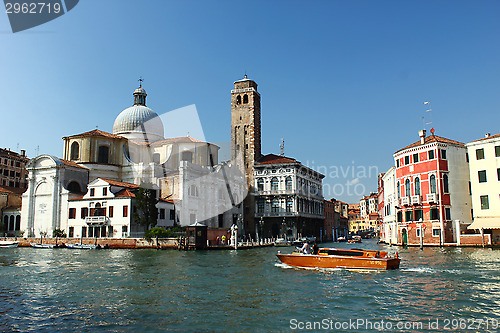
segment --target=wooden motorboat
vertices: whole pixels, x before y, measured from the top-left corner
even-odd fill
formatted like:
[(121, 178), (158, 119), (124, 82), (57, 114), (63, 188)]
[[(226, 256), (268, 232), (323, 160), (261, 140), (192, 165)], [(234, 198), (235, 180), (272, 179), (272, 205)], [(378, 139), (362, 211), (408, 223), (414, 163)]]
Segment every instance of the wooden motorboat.
[(31, 246), (35, 248), (37, 248), (52, 249), (56, 247), (56, 245), (55, 244), (51, 244), (37, 243), (30, 243)]
[(19, 243), (20, 242), (14, 241), (0, 241), (0, 248), (13, 248), (18, 247)]
[(376, 270), (399, 269), (400, 260), (396, 252), (396, 257), (389, 257), (387, 252), (371, 250), (357, 249), (346, 249), (320, 248), (316, 255), (312, 254), (295, 253), (289, 254), (282, 254), (278, 252), (277, 256), (282, 263), (290, 266), (304, 268), (334, 268), (357, 269), (372, 269)]
[(96, 245), (88, 244), (79, 244), (69, 243), (65, 243), (66, 247), (70, 249), (96, 249), (97, 247)]

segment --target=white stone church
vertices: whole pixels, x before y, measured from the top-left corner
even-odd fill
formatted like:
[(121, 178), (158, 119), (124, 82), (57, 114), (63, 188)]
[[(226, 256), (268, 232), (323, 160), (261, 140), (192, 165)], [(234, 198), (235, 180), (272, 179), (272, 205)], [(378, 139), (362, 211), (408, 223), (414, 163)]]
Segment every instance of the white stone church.
[(242, 213), (241, 202), (247, 194), (246, 179), (234, 162), (218, 162), (219, 146), (190, 137), (165, 138), (163, 121), (154, 111), (146, 106), (146, 92), (141, 86), (134, 91), (134, 104), (120, 113), (115, 120), (112, 133), (96, 130), (64, 137), (64, 154), (62, 158), (46, 155), (37, 156), (28, 163), (29, 186), (22, 199), (21, 230), (25, 230), (25, 236), (36, 237), (43, 235), (51, 236), (54, 229), (62, 229), (71, 237), (141, 237), (145, 229), (134, 224), (133, 218), (135, 190), (141, 185), (157, 190), (159, 215), (157, 226), (185, 226), (199, 221), (213, 228), (228, 228), (234, 223), (238, 223)]

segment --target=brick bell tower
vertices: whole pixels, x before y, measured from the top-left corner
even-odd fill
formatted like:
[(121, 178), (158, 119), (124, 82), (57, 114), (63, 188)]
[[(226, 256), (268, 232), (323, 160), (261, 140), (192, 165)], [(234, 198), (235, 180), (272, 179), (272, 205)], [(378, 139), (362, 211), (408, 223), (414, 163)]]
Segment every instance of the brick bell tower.
[(257, 84), (252, 80), (248, 79), (246, 73), (244, 78), (234, 82), (234, 88), (231, 92), (231, 159), (237, 162), (240, 168), (245, 174), (248, 187), (248, 194), (243, 203), (243, 221), (244, 233), (254, 235), (256, 230), (254, 221), (255, 213), (254, 176), (254, 164), (261, 156), (261, 114), (260, 95), (257, 91)]

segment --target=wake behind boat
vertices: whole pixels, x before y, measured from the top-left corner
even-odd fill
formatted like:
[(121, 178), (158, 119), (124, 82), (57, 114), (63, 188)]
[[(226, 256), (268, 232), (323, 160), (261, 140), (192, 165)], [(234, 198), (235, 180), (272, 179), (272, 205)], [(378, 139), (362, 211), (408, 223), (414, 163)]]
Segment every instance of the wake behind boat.
[(399, 269), (400, 260), (397, 255), (394, 257), (389, 257), (387, 252), (361, 249), (345, 249), (321, 248), (316, 255), (314, 254), (295, 253), (289, 254), (282, 254), (278, 252), (277, 256), (282, 263), (290, 266), (304, 268), (335, 268), (358, 269), (367, 269), (380, 270)]
[(13, 248), (18, 247), (19, 243), (20, 242), (14, 241), (0, 241), (0, 248)]

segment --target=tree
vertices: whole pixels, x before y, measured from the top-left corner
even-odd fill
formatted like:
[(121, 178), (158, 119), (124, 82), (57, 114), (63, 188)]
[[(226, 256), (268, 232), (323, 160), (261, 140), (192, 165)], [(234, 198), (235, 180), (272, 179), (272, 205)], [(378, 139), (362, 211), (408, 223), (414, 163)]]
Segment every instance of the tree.
[(147, 229), (149, 229), (151, 225), (156, 225), (158, 216), (158, 210), (156, 206), (158, 202), (156, 195), (156, 191), (152, 189), (146, 188), (141, 185), (141, 188), (136, 192), (135, 197), (135, 203), (136, 211), (132, 215), (135, 222), (140, 225), (146, 226)]
[(67, 236), (64, 230), (56, 228), (57, 229), (54, 229), (53, 233), (53, 237), (63, 238), (67, 238), (65, 237)]

